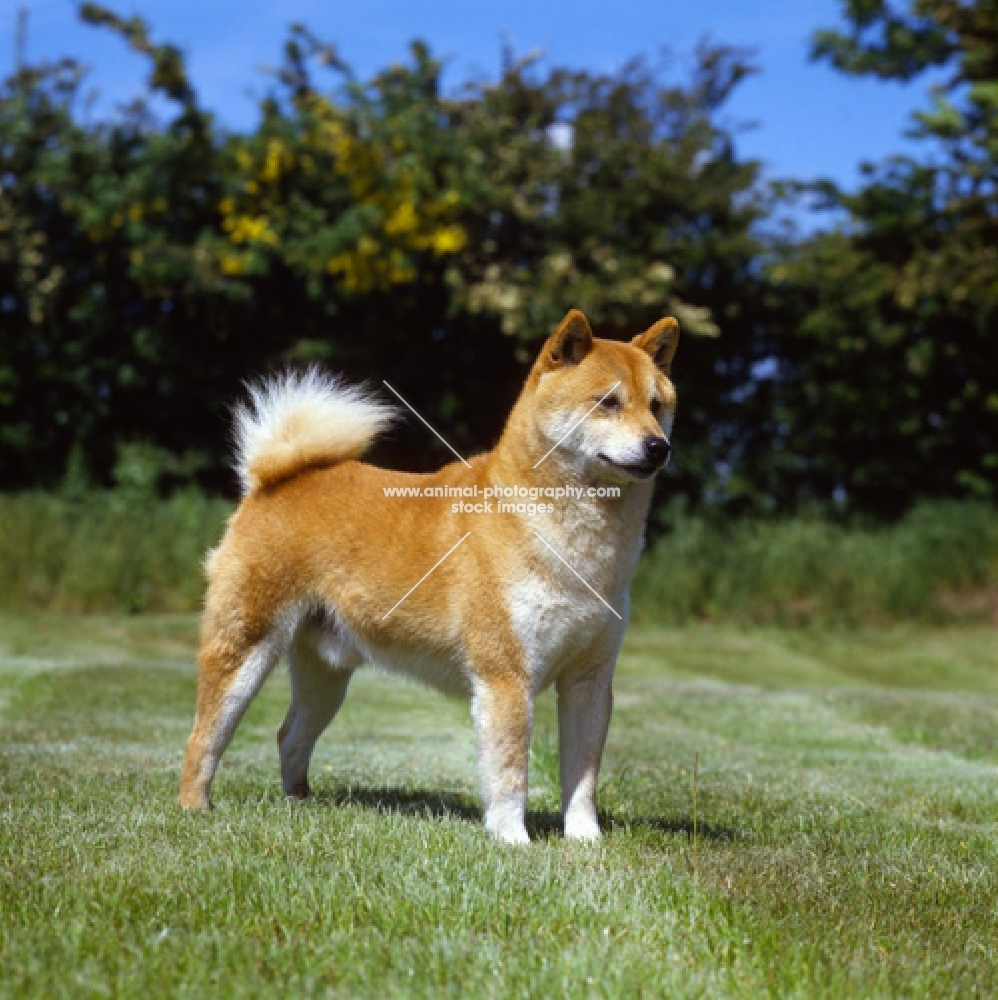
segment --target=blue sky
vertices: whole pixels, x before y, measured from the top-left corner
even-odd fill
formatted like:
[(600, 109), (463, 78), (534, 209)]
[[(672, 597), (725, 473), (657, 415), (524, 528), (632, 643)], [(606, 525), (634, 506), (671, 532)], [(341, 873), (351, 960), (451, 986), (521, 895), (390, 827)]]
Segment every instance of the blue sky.
[[(202, 99), (233, 127), (248, 126), (255, 118), (255, 98), (267, 87), (259, 69), (278, 62), (286, 24), (298, 20), (335, 45), (362, 76), (405, 57), (408, 41), (419, 36), (448, 61), (447, 83), (456, 83), (470, 75), (496, 75), (504, 37), (521, 53), (542, 49), (549, 64), (612, 71), (634, 55), (657, 56), (664, 48), (673, 54), (676, 74), (687, 72), (696, 43), (702, 37), (755, 49), (760, 73), (742, 84), (725, 111), (729, 121), (755, 124), (738, 137), (741, 154), (763, 160), (769, 177), (830, 178), (848, 187), (857, 180), (860, 160), (876, 160), (910, 146), (903, 135), (910, 112), (924, 102), (925, 82), (909, 86), (848, 78), (806, 58), (812, 31), (839, 23), (838, 0), (637, 0), (627, 3), (587, 0), (368, 0), (364, 3), (329, 0), (138, 0), (111, 2), (107, 4), (123, 14), (139, 13), (152, 23), (154, 39), (176, 41), (186, 52)], [(115, 36), (78, 24), (72, 0), (0, 0), (0, 68), (5, 74), (12, 65), (14, 11), (18, 5), (29, 8), (28, 58), (72, 54), (90, 66), (104, 108), (134, 94), (141, 85), (144, 66)]]

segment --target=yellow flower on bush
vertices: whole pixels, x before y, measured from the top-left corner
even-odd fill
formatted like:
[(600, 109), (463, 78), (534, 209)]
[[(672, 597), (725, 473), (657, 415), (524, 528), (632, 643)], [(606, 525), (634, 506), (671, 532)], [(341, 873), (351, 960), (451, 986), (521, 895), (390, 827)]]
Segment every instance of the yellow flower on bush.
[(414, 203), (408, 199), (399, 203), (389, 214), (384, 223), (384, 230), (388, 235), (401, 237), (414, 233), (419, 225)]
[(264, 182), (271, 183), (276, 182), (287, 167), (291, 165), (293, 157), (291, 153), (279, 139), (272, 139), (268, 141), (262, 170), (260, 177)]
[(224, 275), (235, 276), (245, 273), (247, 269), (248, 260), (247, 255), (239, 253), (233, 253), (222, 251), (219, 255), (218, 260), (220, 269)]
[(262, 243), (268, 245), (276, 245), (279, 241), (277, 234), (271, 229), (268, 219), (262, 216), (233, 215), (224, 220), (223, 227), (229, 234), (230, 241), (237, 245), (255, 243)]
[(463, 227), (457, 224), (454, 224), (440, 228), (430, 235), (430, 244), (435, 253), (441, 255), (460, 252), (465, 246), (467, 242), (467, 236)]

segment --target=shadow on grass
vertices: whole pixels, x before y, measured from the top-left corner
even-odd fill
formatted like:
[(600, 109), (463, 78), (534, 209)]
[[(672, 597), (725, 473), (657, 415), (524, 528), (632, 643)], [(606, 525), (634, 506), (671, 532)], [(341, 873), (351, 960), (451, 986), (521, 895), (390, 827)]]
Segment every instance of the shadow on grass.
[[(641, 816), (631, 817), (600, 811), (599, 814), (602, 827), (605, 832), (627, 832), (631, 830), (644, 830), (668, 836), (682, 835), (691, 839), (694, 831), (692, 819), (684, 817), (674, 817), (670, 818)], [(697, 837), (703, 840), (717, 842), (732, 842), (743, 838), (744, 834), (735, 828), (716, 825), (700, 821), (697, 825)]]
[[(347, 786), (317, 793), (313, 800), (316, 804), (336, 806), (355, 805), (381, 812), (393, 813), (429, 819), (453, 819), (480, 824), (484, 819), (478, 799), (457, 793), (395, 787), (369, 787)], [(692, 819), (640, 816), (634, 817), (600, 810), (599, 816), (602, 828), (606, 833), (624, 833), (634, 830), (643, 830), (666, 836), (693, 836)], [(527, 812), (526, 827), (532, 839), (553, 839), (563, 837), (562, 815), (554, 811), (532, 809)], [(736, 829), (700, 823), (697, 828), (698, 837), (708, 841), (729, 842), (740, 839), (741, 835)]]
[(439, 792), (393, 787), (360, 787), (351, 785), (315, 793), (313, 801), (321, 805), (355, 805), (381, 812), (394, 813), (430, 819), (450, 818), (473, 822), (482, 822), (482, 809), (471, 797), (449, 792)]

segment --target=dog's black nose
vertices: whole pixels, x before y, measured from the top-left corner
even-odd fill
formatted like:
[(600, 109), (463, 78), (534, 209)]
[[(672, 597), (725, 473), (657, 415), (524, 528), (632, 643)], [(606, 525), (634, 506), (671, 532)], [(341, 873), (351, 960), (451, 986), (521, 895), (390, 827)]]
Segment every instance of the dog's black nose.
[(663, 463), (668, 459), (671, 449), (671, 445), (667, 438), (658, 436), (650, 436), (644, 440), (644, 449), (647, 460), (651, 463), (658, 465)]

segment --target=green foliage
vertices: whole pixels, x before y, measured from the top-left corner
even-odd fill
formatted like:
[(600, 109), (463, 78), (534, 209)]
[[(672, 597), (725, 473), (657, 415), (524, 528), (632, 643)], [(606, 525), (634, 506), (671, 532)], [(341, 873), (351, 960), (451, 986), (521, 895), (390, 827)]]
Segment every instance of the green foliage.
[[(74, 448), (98, 482), (108, 483), (119, 443), (140, 441), (199, 457), (202, 483), (227, 489), (226, 408), (245, 380), (277, 365), (321, 361), (357, 379), (390, 380), (463, 451), (486, 445), (497, 435), (537, 342), (572, 305), (585, 307), (602, 333), (631, 334), (668, 311), (679, 316), (686, 332), (684, 376), (698, 383), (697, 406), (688, 413), (688, 491), (712, 474), (706, 414), (717, 414), (727, 381), (714, 373), (715, 345), (693, 346), (723, 328), (733, 344), (746, 334), (743, 300), (757, 246), (750, 229), (761, 213), (754, 164), (738, 161), (729, 135), (716, 122), (718, 109), (748, 68), (737, 51), (703, 48), (689, 86), (668, 85), (637, 61), (613, 76), (553, 70), (507, 59), (500, 79), (442, 93), (439, 64), (422, 44), (413, 44), (411, 61), (361, 82), (342, 66), (332, 49), (295, 26), (253, 132), (228, 134), (199, 106), (176, 48), (154, 44), (144, 23), (86, 4), (84, 19), (115, 31), (151, 62), (150, 84), (178, 109), (160, 123), (141, 101), (113, 121), (89, 122), (79, 113), (81, 73), (72, 63), (29, 68), (7, 81), (0, 100), (0, 300), (6, 333), (0, 344), (0, 481), (8, 486), (56, 482)], [(403, 431), (382, 456), (410, 468), (440, 461), (436, 443), (419, 429)]]
[(914, 496), (993, 496), (998, 475), (998, 358), (998, 103), (998, 6), (991, 0), (922, 0), (892, 5), (879, 0), (849, 0), (845, 6), (850, 31), (818, 33), (813, 53), (846, 71), (904, 80), (930, 68), (948, 71), (946, 81), (934, 87), (931, 109), (917, 115), (913, 134), (925, 142), (925, 158), (895, 157), (878, 166), (866, 165), (867, 182), (848, 196), (826, 185), (823, 194), (848, 217), (842, 228), (784, 248), (769, 273), (785, 308), (786, 325), (775, 327), (771, 350), (780, 363), (779, 377), (766, 397), (770, 437), (778, 443), (779, 457), (758, 475), (762, 489), (791, 502), (803, 496), (828, 497), (838, 489), (860, 508), (892, 515), (906, 508)]
[(952, 0), (917, 0), (903, 4), (891, 3), (886, 0), (842, 0), (849, 31), (823, 30), (814, 33), (813, 54), (830, 62), (844, 72), (856, 74), (874, 73), (882, 78), (909, 80), (929, 67), (946, 63), (959, 49), (947, 29), (954, 15), (966, 21), (986, 12), (989, 3), (976, 5), (959, 3)]
[(744, 519), (726, 524), (688, 513), (680, 504), (662, 513), (667, 530), (642, 561), (633, 588), (634, 617), (639, 621), (682, 622), (697, 618), (798, 624), (816, 621), (861, 622), (911, 618), (927, 620), (993, 616), (995, 609), (995, 558), (998, 533), (994, 509), (982, 504), (935, 503), (918, 506), (892, 527), (845, 526), (815, 517), (763, 521)]
[[(752, 67), (743, 52), (722, 46), (701, 47), (689, 80), (679, 85), (639, 60), (610, 75), (552, 67), (506, 55), (499, 78), (443, 91), (440, 64), (422, 43), (413, 43), (409, 60), (362, 81), (303, 26), (292, 26), (254, 129), (230, 134), (201, 106), (177, 47), (156, 42), (145, 22), (85, 3), (80, 14), (146, 57), (159, 119), (143, 99), (103, 121), (82, 112), (82, 70), (71, 61), (23, 68), (0, 88), (0, 487), (54, 486), (68, 469), (109, 486), (121, 446), (147, 445), (178, 457), (162, 485), (191, 479), (219, 493), (233, 490), (227, 455), (228, 407), (246, 380), (281, 366), (320, 362), (357, 381), (388, 379), (465, 454), (494, 442), (540, 340), (569, 307), (583, 307), (601, 335), (627, 336), (668, 312), (678, 316), (685, 332), (676, 371), (681, 402), (670, 491), (733, 513), (765, 514), (834, 504), (890, 520), (921, 499), (970, 498), (993, 502), (998, 474), (998, 356), (993, 343), (998, 311), (998, 8), (993, 0), (845, 0), (846, 29), (817, 33), (813, 53), (844, 71), (909, 81), (926, 71), (947, 75), (913, 125), (927, 153), (867, 167), (864, 186), (849, 196), (826, 184), (817, 189), (846, 222), (807, 238), (777, 238), (765, 224), (777, 199), (759, 183), (757, 164), (739, 158), (723, 103)], [(408, 469), (433, 467), (451, 455), (415, 422), (381, 445), (375, 460)]]

